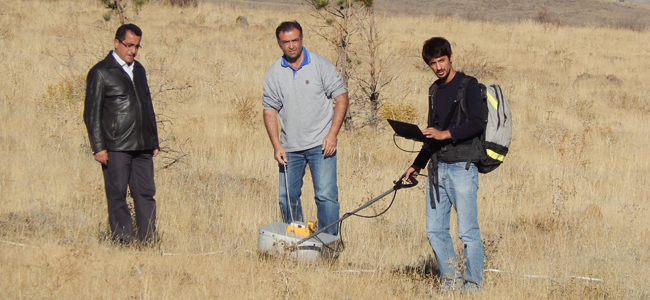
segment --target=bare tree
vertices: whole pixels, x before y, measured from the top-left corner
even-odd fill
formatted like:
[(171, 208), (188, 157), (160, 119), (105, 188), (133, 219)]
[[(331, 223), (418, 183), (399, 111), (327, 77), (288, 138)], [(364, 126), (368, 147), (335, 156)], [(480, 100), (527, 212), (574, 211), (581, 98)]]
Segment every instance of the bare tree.
[(338, 0), (334, 3), (327, 0), (304, 0), (314, 8), (314, 15), (324, 21), (323, 25), (316, 27), (315, 32), (333, 46), (337, 55), (336, 67), (348, 92), (350, 103), (344, 122), (345, 128), (351, 130), (368, 125), (374, 126), (379, 122), (378, 114), (381, 108), (380, 93), (381, 89), (392, 81), (394, 76), (387, 75), (385, 66), (389, 56), (382, 56), (379, 50), (382, 44), (375, 20), (373, 0)]
[[(334, 48), (337, 55), (336, 66), (344, 84), (349, 91), (350, 66), (349, 68), (349, 55), (351, 38), (359, 28), (354, 27), (352, 20), (356, 18), (365, 8), (365, 1), (353, 0), (337, 0), (336, 3), (332, 3), (328, 0), (304, 0), (314, 8), (315, 13), (317, 17), (324, 21), (324, 25), (317, 28), (316, 33), (330, 43)], [(345, 129), (354, 129), (352, 112), (348, 109), (344, 121)]]
[(359, 98), (360, 106), (366, 108), (360, 110), (365, 113), (363, 125), (368, 125), (375, 127), (380, 121), (379, 114), (382, 102), (381, 93), (382, 89), (393, 81), (398, 76), (388, 71), (389, 60), (392, 59), (391, 55), (384, 55), (380, 52), (383, 42), (380, 37), (378, 29), (376, 25), (374, 11), (374, 7), (369, 7), (367, 11), (363, 17), (358, 19), (360, 31), (360, 43), (365, 46), (363, 50), (356, 53), (356, 58), (361, 62), (361, 67), (356, 69), (352, 76), (355, 83), (359, 86), (360, 93), (354, 97)]

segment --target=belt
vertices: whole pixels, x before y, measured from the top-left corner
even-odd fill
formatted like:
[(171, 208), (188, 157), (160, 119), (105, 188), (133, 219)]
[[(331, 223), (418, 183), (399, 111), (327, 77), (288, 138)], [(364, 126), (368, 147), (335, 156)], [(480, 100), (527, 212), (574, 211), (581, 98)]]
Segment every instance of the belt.
[(439, 150), (438, 155), (438, 159), (443, 162), (448, 163), (452, 163), (466, 161), (469, 159), (472, 159), (472, 145), (459, 145), (455, 146), (451, 145), (446, 145)]

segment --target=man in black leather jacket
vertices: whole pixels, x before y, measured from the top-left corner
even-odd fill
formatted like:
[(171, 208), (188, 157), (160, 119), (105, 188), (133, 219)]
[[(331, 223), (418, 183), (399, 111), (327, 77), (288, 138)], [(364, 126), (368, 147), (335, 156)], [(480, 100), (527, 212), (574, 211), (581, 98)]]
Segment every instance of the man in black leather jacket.
[(126, 201), (127, 184), (133, 197), (138, 241), (147, 243), (155, 239), (155, 228), (156, 210), (153, 159), (159, 152), (159, 143), (155, 116), (145, 70), (141, 64), (134, 60), (140, 46), (142, 31), (135, 24), (126, 24), (118, 28), (114, 41), (115, 50), (110, 52), (105, 59), (94, 65), (88, 73), (84, 112), (84, 119), (95, 160), (102, 165), (108, 208), (109, 223), (113, 240), (122, 243), (131, 243), (135, 237), (130, 211)]

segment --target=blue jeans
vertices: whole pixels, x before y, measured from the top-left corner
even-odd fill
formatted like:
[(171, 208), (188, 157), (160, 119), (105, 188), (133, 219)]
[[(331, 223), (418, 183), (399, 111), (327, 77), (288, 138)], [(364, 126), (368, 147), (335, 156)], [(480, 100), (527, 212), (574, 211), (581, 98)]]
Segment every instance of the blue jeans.
[[(279, 193), (279, 203), (284, 223), (289, 223), (293, 221), (303, 221), (303, 215), (301, 203), (301, 191), (303, 184), (303, 178), (305, 174), (306, 166), (308, 163), (313, 181), (317, 211), (318, 223), (318, 228), (323, 228), (333, 223), (339, 219), (339, 208), (338, 197), (336, 152), (331, 156), (325, 157), (322, 152), (322, 146), (318, 146), (307, 150), (286, 153), (287, 161), (286, 170), (287, 168), (286, 177), (289, 182), (289, 197), (291, 204), (289, 209), (287, 194), (287, 187), (285, 177), (285, 166), (280, 164), (279, 169), (278, 185)], [(338, 224), (325, 231), (333, 235), (338, 234)]]
[[(431, 197), (436, 198), (431, 176), (429, 177), (426, 188), (426, 221), (427, 237), (434, 252), (440, 272), (443, 288), (453, 288), (462, 282), (468, 285), (481, 286), (483, 282), (483, 274), (484, 264), (483, 249), (477, 217), (478, 170), (475, 165), (471, 164), (469, 170), (465, 169), (466, 162), (452, 163), (438, 162), (439, 189), (440, 199), (436, 203), (435, 210), (430, 203)], [(458, 266), (457, 261), (450, 234), (450, 214), (452, 206), (457, 210), (458, 235), (464, 246), (464, 269)], [(461, 268), (463, 270), (462, 279), (460, 272)], [(429, 176), (434, 175), (430, 172)]]

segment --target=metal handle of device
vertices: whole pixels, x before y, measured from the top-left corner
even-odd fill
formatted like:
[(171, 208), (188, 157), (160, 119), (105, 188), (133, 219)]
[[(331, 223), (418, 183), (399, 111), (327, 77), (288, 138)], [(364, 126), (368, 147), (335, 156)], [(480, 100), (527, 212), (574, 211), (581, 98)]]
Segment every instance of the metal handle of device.
[(371, 205), (377, 201), (391, 193), (403, 188), (410, 188), (416, 186), (419, 182), (414, 178), (410, 179), (411, 183), (405, 184), (403, 180), (404, 180), (406, 174), (404, 174), (396, 181), (394, 181), (394, 186), (390, 189), (378, 196), (372, 199), (353, 211), (345, 214), (340, 218), (332, 223), (318, 230), (307, 237), (302, 239), (296, 243), (299, 245), (314, 237), (358, 212)]

